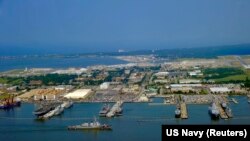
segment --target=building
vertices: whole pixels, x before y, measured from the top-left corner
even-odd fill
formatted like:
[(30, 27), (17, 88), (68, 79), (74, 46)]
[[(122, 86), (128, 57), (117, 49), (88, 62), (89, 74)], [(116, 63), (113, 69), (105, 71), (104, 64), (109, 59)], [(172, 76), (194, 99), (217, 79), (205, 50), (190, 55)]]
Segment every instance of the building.
[(60, 86), (56, 86), (55, 89), (56, 90), (63, 90), (68, 91), (73, 89), (74, 87), (71, 85), (58, 85)]
[(65, 95), (64, 97), (70, 99), (83, 99), (87, 97), (88, 95), (89, 97), (89, 94), (93, 91), (90, 89), (79, 89), (77, 90), (72, 92)]
[(104, 90), (109, 88), (110, 84), (110, 82), (105, 82), (100, 85), (100, 89)]
[(169, 75), (169, 72), (160, 72), (153, 74), (158, 78), (163, 78), (163, 79)]
[(187, 73), (191, 76), (203, 76), (203, 72), (202, 74), (201, 70), (195, 70)]
[(34, 95), (34, 100), (57, 100), (61, 95), (65, 93), (65, 90), (58, 90), (51, 88), (49, 89), (37, 89), (37, 91), (35, 91), (35, 90), (30, 93), (33, 93)]
[(185, 87), (202, 87), (202, 84), (172, 84), (171, 83), (170, 88), (177, 88), (180, 87), (178, 88)]
[(179, 80), (179, 83), (182, 84), (194, 84), (201, 83), (201, 81), (197, 79), (183, 79)]
[(212, 93), (226, 93), (231, 91), (231, 90), (227, 88), (229, 87), (211, 87), (210, 90)]

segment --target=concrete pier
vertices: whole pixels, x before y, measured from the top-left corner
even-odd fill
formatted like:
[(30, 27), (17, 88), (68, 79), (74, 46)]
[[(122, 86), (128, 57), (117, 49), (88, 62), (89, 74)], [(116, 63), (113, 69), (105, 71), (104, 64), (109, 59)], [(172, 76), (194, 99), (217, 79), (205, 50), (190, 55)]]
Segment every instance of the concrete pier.
[(181, 116), (182, 119), (188, 119), (188, 114), (186, 104), (185, 102), (181, 102), (180, 104)]
[(107, 114), (106, 117), (114, 117), (121, 108), (121, 107), (123, 103), (123, 101), (117, 101), (110, 110)]
[(236, 104), (238, 104), (238, 101), (234, 98), (232, 98), (232, 101)]
[(219, 102), (217, 100), (216, 105), (218, 109), (220, 114), (220, 118), (223, 119), (228, 119), (228, 117), (226, 113)]

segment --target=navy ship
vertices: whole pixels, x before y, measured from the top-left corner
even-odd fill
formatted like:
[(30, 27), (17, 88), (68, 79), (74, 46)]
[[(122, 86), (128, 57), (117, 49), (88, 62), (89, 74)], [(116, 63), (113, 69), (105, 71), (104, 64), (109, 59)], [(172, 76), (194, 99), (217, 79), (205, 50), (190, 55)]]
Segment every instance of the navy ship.
[(104, 105), (99, 113), (100, 118), (101, 117), (105, 117), (110, 110), (110, 106), (105, 104)]
[(175, 118), (180, 118), (181, 112), (179, 108), (178, 107), (175, 111)]
[(68, 130), (112, 130), (111, 126), (106, 124), (100, 124), (95, 118), (94, 121), (89, 123), (83, 123), (79, 125), (69, 126), (68, 125)]
[(226, 114), (229, 118), (232, 118), (233, 116), (231, 108), (225, 103), (227, 102), (222, 102), (221, 105)]
[(66, 108), (71, 108), (73, 106), (73, 102), (71, 101), (65, 101), (64, 103), (63, 101), (62, 107), (68, 109)]
[(181, 114), (180, 108), (180, 104), (178, 103), (176, 107), (175, 114), (175, 118), (180, 118)]
[(15, 98), (15, 100), (13, 95), (12, 99), (10, 96), (9, 98), (4, 100), (5, 101), (0, 101), (0, 109), (8, 109), (16, 107), (20, 107), (21, 105), (21, 100), (19, 98)]
[(33, 114), (39, 117), (44, 115), (49, 112), (53, 110), (59, 105), (61, 104), (58, 103), (42, 103), (39, 108), (34, 111)]
[(212, 119), (219, 119), (219, 111), (215, 103), (213, 102), (212, 102), (209, 107), (209, 111), (208, 109), (210, 115)]

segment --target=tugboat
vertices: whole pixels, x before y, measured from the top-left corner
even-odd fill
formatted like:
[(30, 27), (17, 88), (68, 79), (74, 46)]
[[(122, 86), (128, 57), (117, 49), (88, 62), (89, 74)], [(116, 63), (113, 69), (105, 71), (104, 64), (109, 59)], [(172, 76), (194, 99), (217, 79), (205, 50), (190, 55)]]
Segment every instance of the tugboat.
[(213, 101), (209, 107), (209, 113), (212, 119), (216, 120), (219, 119), (219, 111), (215, 103)]
[(105, 104), (104, 105), (99, 113), (100, 118), (101, 117), (105, 117), (110, 110), (110, 106)]
[(68, 130), (112, 130), (111, 126), (106, 124), (100, 124), (96, 119), (95, 117), (94, 120), (94, 121), (89, 123), (85, 123), (78, 125), (72, 126), (68, 126)]

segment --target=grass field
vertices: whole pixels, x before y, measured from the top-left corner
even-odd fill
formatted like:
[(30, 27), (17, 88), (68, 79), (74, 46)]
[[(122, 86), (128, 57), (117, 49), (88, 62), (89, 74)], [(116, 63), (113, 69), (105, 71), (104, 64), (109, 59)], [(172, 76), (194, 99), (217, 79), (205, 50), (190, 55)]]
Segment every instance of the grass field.
[(236, 75), (229, 76), (222, 78), (216, 79), (212, 79), (215, 80), (216, 82), (220, 82), (235, 81), (245, 81), (247, 77), (250, 79), (250, 70), (246, 70), (245, 69), (244, 74)]
[(9, 94), (3, 93), (5, 94), (0, 94), (0, 100), (2, 100), (6, 98), (9, 98)]

